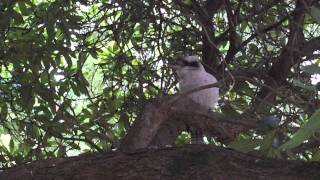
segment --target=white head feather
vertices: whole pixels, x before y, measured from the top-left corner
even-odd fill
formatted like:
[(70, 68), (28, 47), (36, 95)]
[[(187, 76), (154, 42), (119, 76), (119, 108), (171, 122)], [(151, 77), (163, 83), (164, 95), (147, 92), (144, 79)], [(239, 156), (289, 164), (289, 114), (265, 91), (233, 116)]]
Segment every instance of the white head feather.
[[(207, 73), (202, 65), (198, 56), (181, 56), (183, 57), (178, 57), (176, 63), (171, 66), (176, 72), (179, 78), (179, 87), (181, 92), (189, 91), (189, 90), (206, 85), (216, 83), (217, 81), (215, 77), (211, 74)], [(188, 96), (194, 101), (206, 108), (211, 109), (214, 107), (218, 100), (219, 93), (219, 89), (215, 87), (194, 92)]]

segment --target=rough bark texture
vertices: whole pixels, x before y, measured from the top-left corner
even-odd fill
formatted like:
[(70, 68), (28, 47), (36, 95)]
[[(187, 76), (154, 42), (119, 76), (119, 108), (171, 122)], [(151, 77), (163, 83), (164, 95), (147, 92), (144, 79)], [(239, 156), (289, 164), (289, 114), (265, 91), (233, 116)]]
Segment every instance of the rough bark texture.
[(147, 105), (139, 119), (136, 120), (132, 126), (127, 134), (122, 141), (119, 148), (124, 151), (130, 151), (134, 150), (148, 147), (151, 143), (156, 135), (158, 131), (158, 130), (164, 121), (167, 121), (168, 117), (169, 108), (163, 103), (167, 101), (164, 101), (158, 100), (154, 102)]
[(147, 149), (128, 154), (120, 152), (99, 153), (83, 155), (78, 157), (52, 159), (43, 161), (38, 161), (11, 169), (4, 172), (0, 173), (0, 179), (13, 180), (18, 180), (22, 179), (27, 180), (48, 180), (52, 179), (57, 180), (79, 180), (126, 179), (137, 179), (141, 180), (146, 179), (190, 179), (194, 180), (215, 179), (276, 179), (320, 179), (320, 162), (308, 162), (277, 160), (255, 157), (251, 155), (240, 153), (233, 150), (210, 146), (202, 145), (189, 145), (184, 147), (180, 147), (159, 149)]
[(168, 97), (156, 100), (148, 104), (145, 109), (140, 118), (136, 120), (122, 141), (119, 147), (120, 151), (130, 152), (138, 149), (156, 146), (162, 147), (166, 145), (173, 145), (177, 137), (181, 132), (181, 131), (186, 129), (186, 126), (193, 127), (200, 129), (208, 135), (217, 138), (220, 142), (227, 143), (233, 140), (239, 133), (256, 127), (253, 120), (248, 117), (228, 117), (219, 113), (211, 112), (203, 109), (194, 102), (181, 94), (180, 96)]

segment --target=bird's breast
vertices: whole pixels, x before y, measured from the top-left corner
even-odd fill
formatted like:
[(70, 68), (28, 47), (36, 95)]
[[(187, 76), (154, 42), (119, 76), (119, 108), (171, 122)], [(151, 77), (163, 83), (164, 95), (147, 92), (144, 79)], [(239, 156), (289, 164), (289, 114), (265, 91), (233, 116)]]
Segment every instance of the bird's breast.
[[(184, 78), (179, 81), (179, 87), (181, 92), (185, 92), (206, 85), (216, 83), (217, 81), (213, 75), (206, 73), (201, 73), (203, 74), (197, 73), (199, 74), (190, 74)], [(208, 109), (212, 109), (217, 102), (219, 94), (219, 89), (215, 87), (211, 88), (205, 89), (193, 93), (187, 96), (191, 98), (191, 99), (204, 107)]]
[(179, 81), (180, 90), (183, 91), (187, 91), (191, 89), (206, 85), (211, 84), (217, 82), (215, 78), (210, 74), (206, 73), (190, 73)]

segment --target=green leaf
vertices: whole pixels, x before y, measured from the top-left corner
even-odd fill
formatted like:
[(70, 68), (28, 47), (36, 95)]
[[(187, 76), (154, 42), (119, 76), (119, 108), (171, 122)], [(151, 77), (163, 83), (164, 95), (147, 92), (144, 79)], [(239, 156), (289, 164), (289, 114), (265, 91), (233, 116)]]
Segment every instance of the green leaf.
[(71, 130), (66, 123), (60, 123), (56, 125), (53, 127), (53, 128), (55, 132), (62, 133), (70, 133)]
[(316, 131), (320, 130), (320, 109), (318, 109), (310, 118), (303, 127), (300, 128), (292, 137), (289, 141), (279, 147), (279, 148), (284, 150), (291, 149), (298, 146), (306, 140), (313, 136)]
[(227, 146), (230, 148), (232, 148), (241, 152), (247, 153), (248, 152), (252, 151), (261, 144), (262, 140), (260, 139), (251, 139), (246, 137), (240, 136), (234, 141), (232, 142)]
[(320, 9), (318, 7), (312, 6), (310, 10), (310, 14), (315, 20), (316, 21), (320, 24)]
[(248, 25), (248, 21), (244, 20), (246, 21), (243, 21), (240, 25), (240, 27), (241, 31), (245, 31), (247, 29)]
[(175, 145), (180, 146), (184, 145), (189, 143), (190, 139), (190, 134), (186, 132), (182, 132), (178, 137), (175, 142)]
[(70, 54), (69, 54), (66, 52), (62, 52), (63, 54), (63, 56), (69, 68), (71, 68), (73, 63), (72, 62), (72, 58), (71, 60)]
[(69, 144), (73, 149), (77, 149), (77, 150), (81, 149), (79, 145), (73, 142), (68, 142), (68, 146)]
[(16, 24), (20, 24), (24, 22), (23, 18), (21, 14), (15, 11), (12, 11), (11, 17), (12, 16), (14, 20), (14, 21)]
[(312, 159), (310, 160), (315, 161), (320, 161), (320, 151), (318, 148), (313, 154)]
[(266, 154), (268, 153), (268, 152), (272, 147), (272, 143), (275, 137), (276, 133), (276, 131), (274, 130), (269, 132), (264, 136), (263, 141), (261, 144), (261, 146), (260, 150)]
[(31, 149), (31, 145), (26, 142), (24, 142), (24, 143), (20, 145), (20, 150), (23, 150), (23, 152), (26, 156), (30, 151)]
[(250, 43), (249, 46), (249, 50), (250, 54), (255, 54), (255, 55), (260, 53), (259, 48), (257, 47), (258, 46), (253, 43)]
[(30, 14), (31, 13), (30, 9), (26, 7), (26, 3), (22, 1), (19, 1), (18, 4), (20, 10), (22, 14), (22, 15), (26, 16)]
[(184, 4), (189, 6), (192, 5), (192, 0), (182, 0), (181, 2)]
[(6, 119), (8, 114), (8, 108), (6, 104), (4, 102), (2, 105), (1, 103), (0, 110), (0, 118), (2, 119)]
[(70, 84), (71, 88), (76, 96), (80, 96), (81, 94), (77, 86), (74, 82), (70, 82)]
[(40, 136), (40, 131), (38, 127), (34, 125), (32, 125), (33, 136), (37, 139), (38, 139), (42, 136)]
[(309, 65), (303, 66), (302, 65), (301, 70), (310, 74), (320, 74), (320, 66), (317, 64), (313, 64)]
[(78, 60), (79, 59), (77, 62), (77, 66), (78, 70), (82, 70), (81, 69), (88, 56), (88, 53), (86, 52), (81, 52), (80, 51), (79, 56)]
[(86, 138), (91, 140), (95, 138), (100, 138), (100, 134), (94, 131), (88, 131), (90, 132), (85, 132), (84, 135)]
[(77, 87), (79, 91), (83, 94), (86, 94), (87, 92), (87, 88), (89, 85), (89, 83), (84, 76), (80, 70), (77, 74), (75, 81), (77, 83)]
[(66, 147), (65, 146), (61, 146), (60, 148), (59, 146), (59, 149), (57, 153), (58, 158), (59, 157), (62, 157), (66, 155)]
[(104, 149), (109, 150), (111, 148), (111, 144), (105, 141), (99, 141), (97, 145), (103, 148)]
[(293, 84), (293, 85), (307, 90), (314, 91), (316, 90), (316, 87), (304, 84), (304, 83), (299, 80), (295, 79), (294, 78), (292, 82)]
[(10, 139), (9, 145), (9, 149), (12, 154), (14, 150), (14, 143), (13, 139)]
[(231, 117), (239, 117), (240, 115), (232, 106), (228, 101), (226, 104), (225, 102), (225, 105), (220, 107), (222, 112), (224, 113), (222, 114), (227, 114)]

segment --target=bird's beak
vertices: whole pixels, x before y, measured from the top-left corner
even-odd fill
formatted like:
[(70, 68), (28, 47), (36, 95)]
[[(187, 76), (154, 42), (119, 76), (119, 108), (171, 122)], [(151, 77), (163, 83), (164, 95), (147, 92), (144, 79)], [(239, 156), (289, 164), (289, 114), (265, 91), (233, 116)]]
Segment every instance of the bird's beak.
[(170, 68), (174, 69), (178, 69), (179, 67), (179, 65), (175, 62), (171, 62), (173, 63), (169, 63), (168, 66)]
[(180, 66), (174, 65), (170, 65), (169, 63), (168, 67), (174, 69), (178, 69), (179, 67)]

